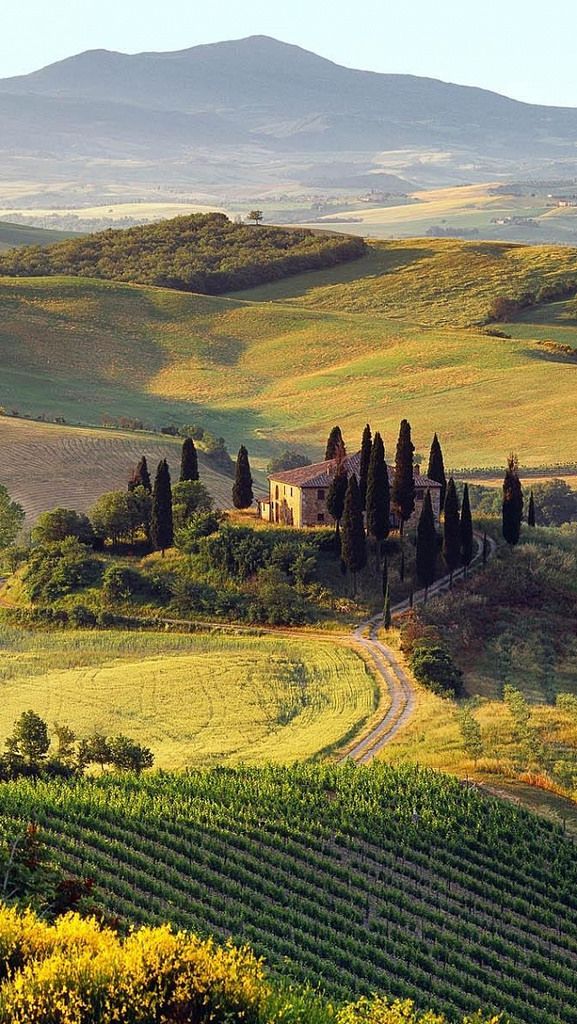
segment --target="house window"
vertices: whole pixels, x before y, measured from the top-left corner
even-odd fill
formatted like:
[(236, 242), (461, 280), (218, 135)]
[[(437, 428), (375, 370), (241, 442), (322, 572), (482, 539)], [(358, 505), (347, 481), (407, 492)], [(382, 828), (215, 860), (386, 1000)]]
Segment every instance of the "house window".
[(290, 495), (292, 498), (293, 494), (293, 489), (291, 486), (290, 491)]
[(322, 523), (324, 522), (325, 518), (324, 514), (323, 512), (319, 512), (317, 515), (317, 522)]
[(318, 488), (317, 491), (317, 499), (320, 500), (324, 500), (325, 496), (325, 492), (324, 488)]
[(275, 488), (275, 497), (278, 502), (279, 496), (279, 489), (278, 484)]
[(424, 489), (420, 488), (416, 490), (415, 495), (417, 500), (423, 500), (423, 490)]

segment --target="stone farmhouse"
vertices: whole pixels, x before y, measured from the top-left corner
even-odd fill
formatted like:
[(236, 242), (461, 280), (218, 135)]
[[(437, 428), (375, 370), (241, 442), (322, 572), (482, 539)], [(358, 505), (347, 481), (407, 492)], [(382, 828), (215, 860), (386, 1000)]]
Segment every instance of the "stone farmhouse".
[[(333, 520), (326, 507), (326, 497), (337, 468), (337, 460), (333, 459), (316, 464), (269, 475), (269, 497), (259, 500), (260, 517), (267, 521), (295, 527), (314, 527), (332, 524)], [(415, 525), (420, 515), (426, 492), (430, 491), (435, 518), (439, 520), (441, 485), (420, 473), (420, 467), (416, 465), (414, 470), (415, 488), (415, 510), (408, 525)], [(345, 458), (344, 465), (349, 476), (354, 473), (359, 480), (361, 451)], [(392, 488), (393, 476), (391, 468), (387, 466), (389, 482)], [(399, 525), (393, 513), (390, 524), (394, 528)]]

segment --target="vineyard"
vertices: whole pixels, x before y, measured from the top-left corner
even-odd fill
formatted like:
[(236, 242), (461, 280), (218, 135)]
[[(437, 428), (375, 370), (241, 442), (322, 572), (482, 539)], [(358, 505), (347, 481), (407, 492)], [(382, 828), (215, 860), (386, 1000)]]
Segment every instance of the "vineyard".
[(275, 636), (247, 637), (124, 633), (115, 631), (32, 633), (0, 627), (0, 675), (3, 703), (0, 744), (4, 743), (16, 718), (32, 706), (48, 723), (65, 722), (79, 735), (124, 733), (153, 749), (157, 768), (179, 768), (191, 765), (250, 763), (307, 759), (358, 731), (375, 710), (375, 684), (363, 661), (349, 647), (302, 638), (284, 639)]
[(94, 877), (97, 897), (111, 910), (137, 924), (170, 921), (177, 926), (249, 943), (278, 974), (320, 983), (329, 995), (340, 1000), (377, 990), (444, 1012), (452, 1021), (480, 1008), (486, 1013), (501, 1011), (513, 1022), (532, 1024), (574, 1024), (577, 1020), (577, 865), (574, 846), (554, 827), (524, 811), (482, 796), (475, 787), (417, 768), (334, 766), (326, 764), (260, 768), (195, 770), (179, 775), (151, 775), (141, 778), (110, 776), (67, 783), (22, 780), (0, 787), (3, 814), (13, 822), (37, 819), (51, 848), (66, 870)]

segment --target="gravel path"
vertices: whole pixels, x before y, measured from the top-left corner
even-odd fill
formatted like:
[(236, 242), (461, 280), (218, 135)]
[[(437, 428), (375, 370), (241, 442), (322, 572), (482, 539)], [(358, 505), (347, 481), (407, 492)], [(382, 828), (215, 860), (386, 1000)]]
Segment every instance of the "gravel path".
[[(358, 626), (353, 635), (355, 642), (368, 653), (377, 671), (383, 680), (389, 693), (390, 703), (388, 710), (378, 724), (348, 751), (343, 760), (350, 759), (363, 764), (369, 763), (407, 722), (413, 711), (415, 703), (415, 692), (410, 679), (391, 648), (378, 639), (378, 632), (382, 624), (382, 615), (377, 615)], [(450, 576), (445, 576), (436, 581), (428, 590), (428, 597), (437, 595), (450, 588)], [(470, 568), (476, 567), (482, 562), (483, 548), (483, 534), (475, 533), (477, 549)], [(393, 617), (398, 617), (410, 607), (408, 598), (391, 609)], [(497, 547), (495, 540), (487, 538), (487, 558), (492, 557)], [(425, 598), (425, 590), (414, 593), (413, 605), (422, 604)], [(453, 582), (464, 577), (464, 570), (460, 569), (453, 574)]]

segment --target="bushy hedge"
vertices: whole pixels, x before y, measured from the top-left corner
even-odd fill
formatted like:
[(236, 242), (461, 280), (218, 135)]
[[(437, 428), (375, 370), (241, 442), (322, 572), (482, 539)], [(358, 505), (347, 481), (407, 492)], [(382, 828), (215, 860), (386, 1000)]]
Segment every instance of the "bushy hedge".
[(232, 223), (223, 213), (184, 216), (154, 224), (122, 230), (112, 229), (45, 247), (30, 247), (14, 249), (0, 256), (0, 274), (7, 276), (40, 276), (63, 275), (99, 278), (165, 287), (214, 295), (233, 290), (246, 288), (308, 270), (324, 268), (362, 256), (367, 249), (363, 239), (349, 236), (321, 234), (302, 229), (290, 230), (274, 227), (256, 227)]

